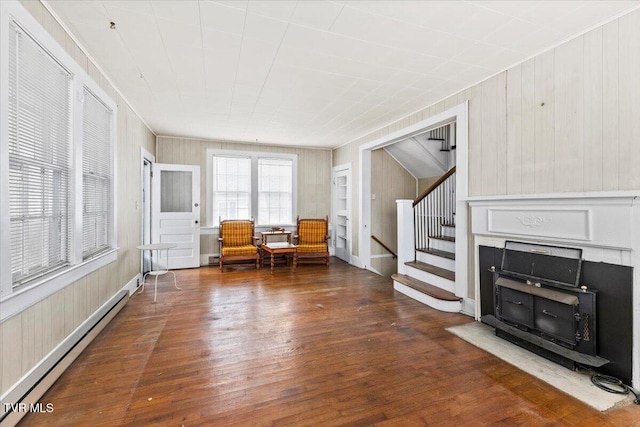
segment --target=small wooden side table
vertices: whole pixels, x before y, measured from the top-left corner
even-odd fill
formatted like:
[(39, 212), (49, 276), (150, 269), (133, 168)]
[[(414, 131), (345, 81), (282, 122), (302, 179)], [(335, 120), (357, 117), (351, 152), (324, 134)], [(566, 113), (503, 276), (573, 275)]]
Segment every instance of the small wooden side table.
[(286, 236), (287, 242), (291, 244), (291, 238), (292, 232), (283, 230), (281, 231), (267, 231), (261, 232), (262, 240), (262, 244), (268, 244), (268, 238), (270, 237), (281, 236)]
[(284, 254), (287, 259), (287, 265), (289, 260), (289, 256), (293, 253), (293, 267), (295, 272), (297, 265), (297, 246), (287, 242), (274, 242), (272, 243), (266, 243), (261, 246), (264, 251), (270, 253), (271, 263), (271, 274), (275, 273), (274, 272), (274, 255)]
[[(261, 245), (269, 244), (269, 239), (275, 240), (282, 243), (282, 237), (286, 237), (286, 243), (292, 243), (291, 240), (292, 232), (283, 229), (281, 230), (273, 230), (261, 232)], [(264, 251), (260, 250), (261, 257), (260, 264), (264, 267), (265, 261), (268, 262), (265, 256)], [(288, 259), (288, 255), (285, 255), (285, 258)]]

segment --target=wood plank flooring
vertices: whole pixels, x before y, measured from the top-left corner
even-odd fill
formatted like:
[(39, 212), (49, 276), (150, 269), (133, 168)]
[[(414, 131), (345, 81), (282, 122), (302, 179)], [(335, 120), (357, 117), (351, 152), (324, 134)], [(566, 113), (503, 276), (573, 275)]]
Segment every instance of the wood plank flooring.
[(466, 315), (438, 312), (394, 291), (390, 280), (332, 259), (331, 266), (303, 265), (294, 273), (288, 266), (277, 267), (273, 276), (267, 268), (256, 270), (246, 266), (232, 266), (222, 274), (216, 266), (177, 272), (181, 292), (166, 282), (158, 287), (158, 302), (153, 304), (153, 290), (134, 295), (128, 304), (43, 397), (41, 402), (54, 404), (54, 413), (31, 413), (22, 420), (21, 426), (129, 426), (366, 425), (395, 426), (428, 425), (499, 425), (640, 426), (640, 407), (631, 405), (602, 414), (447, 332), (444, 328), (473, 321)]

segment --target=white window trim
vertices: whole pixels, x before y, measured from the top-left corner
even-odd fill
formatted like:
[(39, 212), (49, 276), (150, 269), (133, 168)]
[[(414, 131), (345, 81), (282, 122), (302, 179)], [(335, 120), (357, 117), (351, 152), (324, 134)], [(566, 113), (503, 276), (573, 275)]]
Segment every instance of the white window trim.
[[(116, 260), (118, 247), (117, 236), (117, 181), (115, 177), (116, 166), (117, 116), (117, 105), (105, 91), (95, 82), (35, 19), (25, 8), (16, 1), (0, 1), (0, 38), (2, 45), (0, 49), (0, 91), (3, 95), (0, 105), (0, 323), (8, 318), (85, 276)], [(27, 283), (12, 290), (10, 234), (9, 191), (8, 106), (8, 100), (4, 98), (8, 91), (8, 77), (9, 55), (6, 43), (9, 39), (10, 22), (17, 21), (21, 28), (28, 33), (72, 74), (72, 116), (71, 177), (70, 182), (72, 222), (70, 227), (72, 235), (71, 243), (70, 266), (61, 269)], [(83, 91), (86, 86), (112, 110), (112, 174), (114, 178), (112, 187), (113, 197), (112, 213), (114, 221), (111, 239), (112, 248), (84, 261), (82, 257), (82, 115)]]
[[(79, 84), (75, 93), (77, 99), (82, 104), (86, 95), (85, 88), (101, 101), (111, 110), (111, 161), (110, 176), (112, 183), (110, 190), (111, 193), (113, 226), (108, 237), (108, 241), (112, 243), (111, 248), (95, 253), (84, 260), (83, 249), (83, 229), (82, 216), (84, 204), (83, 203), (83, 165), (82, 161), (83, 153), (83, 144), (79, 143), (74, 144), (75, 156), (75, 162), (73, 170), (74, 176), (76, 180), (75, 185), (79, 185), (79, 187), (74, 187), (75, 202), (80, 201), (79, 206), (75, 206), (74, 218), (80, 218), (74, 224), (80, 227), (79, 232), (77, 228), (75, 229), (74, 240), (74, 261), (86, 262), (116, 247), (117, 247), (117, 217), (115, 208), (116, 202), (116, 186), (117, 178), (115, 175), (117, 131), (117, 105), (103, 91), (95, 92), (97, 88), (97, 84), (89, 85), (85, 79), (80, 86)], [(74, 120), (75, 126), (79, 127), (78, 132), (73, 135), (79, 139), (80, 143), (84, 140), (82, 131), (83, 129), (83, 117), (81, 113), (74, 115)]]
[(206, 180), (206, 195), (207, 199), (206, 214), (206, 225), (215, 229), (219, 228), (219, 218), (214, 218), (213, 210), (213, 160), (214, 156), (230, 156), (251, 158), (251, 214), (257, 222), (258, 202), (258, 158), (291, 160), (293, 164), (292, 171), (292, 222), (285, 224), (270, 224), (256, 225), (256, 228), (267, 228), (275, 226), (294, 226), (297, 215), (297, 178), (298, 180), (297, 166), (298, 156), (294, 154), (260, 151), (246, 151), (215, 149), (207, 149), (206, 154), (207, 159)]

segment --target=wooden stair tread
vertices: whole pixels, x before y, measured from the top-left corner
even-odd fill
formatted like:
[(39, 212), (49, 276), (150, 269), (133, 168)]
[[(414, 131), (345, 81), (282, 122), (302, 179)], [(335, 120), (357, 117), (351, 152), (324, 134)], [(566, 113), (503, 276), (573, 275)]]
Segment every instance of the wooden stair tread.
[(415, 250), (425, 253), (453, 260), (455, 260), (455, 253), (440, 250), (431, 248), (419, 248)]
[(439, 235), (435, 235), (431, 236), (430, 234), (429, 238), (434, 239), (451, 242), (455, 242), (455, 237)]
[(452, 281), (455, 281), (455, 272), (433, 265), (416, 260), (415, 261), (405, 262), (405, 265), (421, 270)]
[(450, 292), (438, 287), (403, 274), (393, 274), (391, 278), (396, 281), (401, 283), (409, 287), (432, 297), (439, 300), (446, 301), (461, 301), (461, 299)]

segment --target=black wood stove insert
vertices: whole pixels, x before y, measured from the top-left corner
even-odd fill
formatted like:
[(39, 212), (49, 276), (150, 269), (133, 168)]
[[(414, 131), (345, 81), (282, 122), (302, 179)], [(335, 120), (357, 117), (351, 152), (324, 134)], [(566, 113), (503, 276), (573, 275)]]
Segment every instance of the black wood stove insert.
[(582, 251), (577, 249), (507, 241), (503, 250), (500, 268), (492, 267), (493, 281), (494, 313), (482, 316), (481, 320), (495, 328), (496, 335), (573, 370), (578, 365), (598, 367), (608, 364), (608, 360), (597, 355), (596, 308), (597, 292), (579, 284), (582, 261)]

